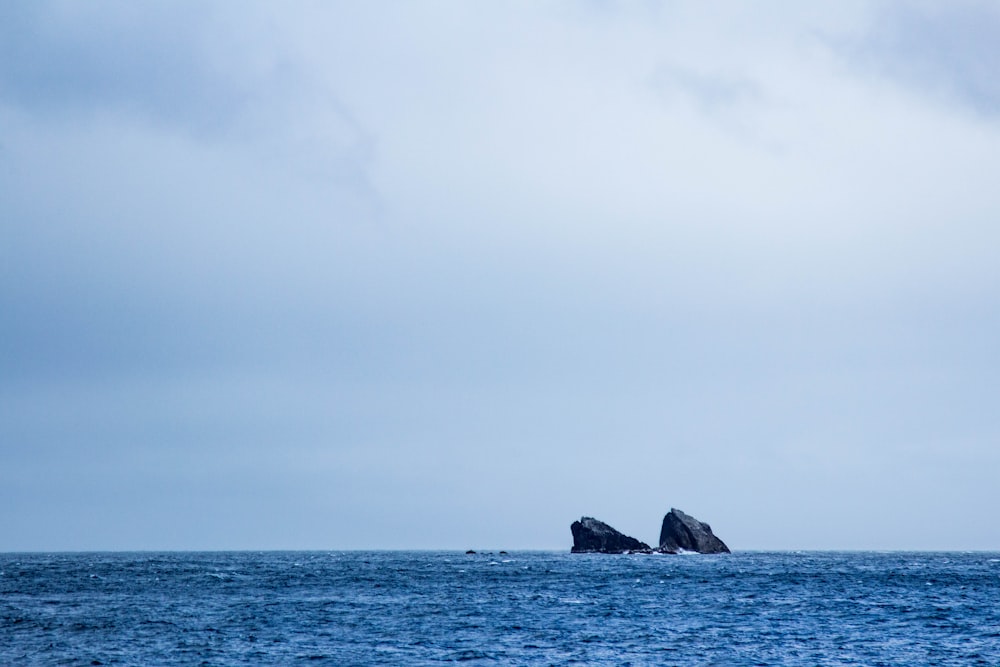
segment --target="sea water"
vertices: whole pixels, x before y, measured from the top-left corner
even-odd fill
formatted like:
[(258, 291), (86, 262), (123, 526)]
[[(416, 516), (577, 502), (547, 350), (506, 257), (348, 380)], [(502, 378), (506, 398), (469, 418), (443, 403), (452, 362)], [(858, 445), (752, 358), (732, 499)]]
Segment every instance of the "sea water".
[(219, 665), (325, 663), (339, 665), (473, 663), (477, 664), (756, 665), (1000, 665), (1000, 553), (736, 553), (728, 556), (606, 555), (524, 552), (467, 554), (456, 552), (232, 552), (224, 553), (144, 553), (0, 554), (0, 665)]

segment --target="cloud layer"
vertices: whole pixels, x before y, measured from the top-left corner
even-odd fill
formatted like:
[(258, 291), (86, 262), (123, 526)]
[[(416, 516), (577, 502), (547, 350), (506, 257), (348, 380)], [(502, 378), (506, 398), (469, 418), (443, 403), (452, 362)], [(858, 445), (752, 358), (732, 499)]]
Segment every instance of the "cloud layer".
[(0, 7), (0, 457), (0, 549), (397, 548), (563, 548), (571, 520), (589, 513), (647, 541), (670, 505), (704, 518), (735, 548), (996, 548), (997, 400), (991, 386), (998, 364), (997, 174), (1000, 160), (996, 87), (1000, 18), (989, 4), (841, 3), (834, 7), (723, 3), (716, 12), (681, 4), (300, 3), (280, 11), (263, 4), (41, 2)]

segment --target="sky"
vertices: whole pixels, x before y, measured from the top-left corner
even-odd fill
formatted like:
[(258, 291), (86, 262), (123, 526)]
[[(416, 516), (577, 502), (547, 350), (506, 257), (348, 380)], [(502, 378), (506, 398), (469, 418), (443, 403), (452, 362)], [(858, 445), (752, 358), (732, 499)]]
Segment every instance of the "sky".
[(675, 506), (703, 520), (734, 549), (1000, 550), (1000, 261), (1000, 7), (991, 2), (448, 2), (0, 2), (0, 551), (251, 549), (567, 549), (571, 522), (587, 514), (654, 545), (664, 513)]

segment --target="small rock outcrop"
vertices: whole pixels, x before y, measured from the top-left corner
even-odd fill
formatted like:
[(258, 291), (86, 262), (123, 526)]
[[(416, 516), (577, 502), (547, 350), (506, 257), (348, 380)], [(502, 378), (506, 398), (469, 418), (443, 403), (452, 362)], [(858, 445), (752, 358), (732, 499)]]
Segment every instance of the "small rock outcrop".
[(714, 535), (710, 526), (706, 523), (701, 522), (679, 510), (673, 508), (664, 517), (660, 534), (658, 551), (665, 553), (677, 553), (681, 551), (691, 551), (706, 554), (731, 553), (729, 549), (718, 537)]
[(607, 524), (591, 517), (583, 517), (578, 521), (572, 522), (571, 529), (574, 542), (571, 553), (615, 553), (638, 552), (651, 553), (652, 549), (648, 545), (618, 531)]

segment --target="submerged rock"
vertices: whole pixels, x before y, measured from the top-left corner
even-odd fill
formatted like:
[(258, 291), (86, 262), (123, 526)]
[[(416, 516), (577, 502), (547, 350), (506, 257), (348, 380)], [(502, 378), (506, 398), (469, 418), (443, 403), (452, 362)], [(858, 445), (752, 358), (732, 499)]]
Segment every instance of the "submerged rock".
[(574, 543), (571, 553), (615, 553), (636, 552), (651, 553), (652, 549), (646, 544), (632, 537), (625, 535), (605, 523), (590, 517), (583, 517), (578, 521), (573, 522), (571, 527)]
[(661, 529), (658, 551), (665, 553), (676, 553), (680, 551), (691, 551), (706, 554), (730, 553), (729, 548), (718, 537), (714, 535), (710, 526), (706, 523), (701, 522), (679, 510), (673, 508), (665, 515)]

